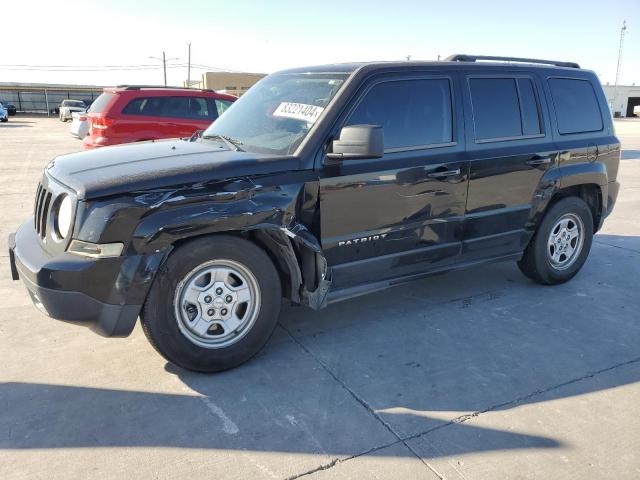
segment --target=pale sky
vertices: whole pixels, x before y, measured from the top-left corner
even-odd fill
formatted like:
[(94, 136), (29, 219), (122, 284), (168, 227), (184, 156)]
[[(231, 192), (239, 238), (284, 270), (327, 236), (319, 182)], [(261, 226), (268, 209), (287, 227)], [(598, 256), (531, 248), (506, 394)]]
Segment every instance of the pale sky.
[[(325, 63), (374, 60), (400, 60), (409, 55), (415, 60), (430, 60), (458, 53), (530, 57), (579, 62), (580, 66), (596, 71), (603, 83), (614, 83), (620, 30), (623, 19), (627, 22), (620, 84), (640, 83), (640, 0), (532, 0), (439, 1), (397, 0), (391, 2), (332, 0), (281, 0), (261, 1), (231, 0), (187, 0), (162, 2), (158, 0), (20, 0), (4, 0), (0, 15), (3, 26), (0, 44), (0, 82), (35, 82), (107, 85), (122, 84), (161, 84), (163, 80), (160, 62), (148, 56), (161, 57), (164, 49), (169, 60), (168, 84), (179, 85), (186, 79), (187, 43), (192, 42), (192, 63), (232, 70), (269, 73), (284, 68)], [(205, 68), (192, 69), (192, 79), (199, 79)], [(125, 71), (106, 66), (121, 66)]]

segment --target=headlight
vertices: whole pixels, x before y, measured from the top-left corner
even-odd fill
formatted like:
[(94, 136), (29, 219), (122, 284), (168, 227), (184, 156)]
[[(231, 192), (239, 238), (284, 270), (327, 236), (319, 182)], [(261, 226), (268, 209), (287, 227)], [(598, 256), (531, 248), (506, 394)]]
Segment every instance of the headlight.
[(73, 218), (73, 203), (70, 196), (65, 194), (61, 202), (59, 202), (54, 222), (56, 233), (61, 239), (65, 239), (70, 232)]

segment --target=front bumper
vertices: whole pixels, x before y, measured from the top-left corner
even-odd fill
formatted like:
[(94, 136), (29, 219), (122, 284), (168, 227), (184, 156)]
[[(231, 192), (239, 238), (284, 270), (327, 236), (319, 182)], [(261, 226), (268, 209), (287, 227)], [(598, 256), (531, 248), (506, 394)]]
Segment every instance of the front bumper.
[(16, 233), (9, 236), (9, 255), (13, 280), (21, 279), (28, 291), (35, 306), (51, 318), (87, 326), (100, 335), (120, 337), (128, 336), (133, 329), (155, 274), (163, 258), (163, 254), (122, 256), (115, 258), (93, 259), (66, 253), (52, 257), (42, 247), (33, 226), (33, 220), (21, 225)]

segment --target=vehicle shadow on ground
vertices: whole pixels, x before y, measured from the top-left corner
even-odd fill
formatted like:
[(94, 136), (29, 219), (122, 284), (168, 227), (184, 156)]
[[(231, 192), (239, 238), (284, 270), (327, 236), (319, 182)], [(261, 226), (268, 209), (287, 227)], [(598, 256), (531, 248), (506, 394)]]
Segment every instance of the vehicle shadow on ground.
[[(168, 447), (315, 454), (352, 455), (393, 443), (399, 438), (411, 438), (445, 427), (472, 441), (443, 443), (432, 456), (447, 456), (486, 451), (562, 447), (560, 440), (523, 431), (483, 428), (468, 422), (477, 412), (504, 410), (593, 393), (640, 381), (640, 326), (637, 321), (638, 299), (617, 288), (601, 262), (612, 262), (616, 278), (638, 278), (640, 256), (624, 249), (596, 245), (593, 257), (574, 281), (554, 288), (537, 286), (520, 275), (512, 264), (491, 265), (422, 281), (388, 291), (392, 297), (378, 293), (312, 312), (286, 307), (280, 327), (265, 351), (254, 360), (234, 370), (215, 375), (201, 375), (170, 366), (166, 369), (184, 384), (185, 394), (175, 394), (15, 382), (0, 384), (0, 449), (115, 447)], [(624, 375), (598, 375), (617, 364), (633, 367)], [(607, 306), (597, 304), (597, 294), (614, 295)], [(640, 249), (639, 237), (624, 237), (627, 244)], [(602, 242), (622, 241), (618, 235), (601, 235)]]
[(8, 121), (10, 122), (0, 123), (0, 128), (33, 128), (31, 127), (33, 126), (26, 123), (34, 123), (32, 122), (22, 122)]
[(623, 150), (621, 154), (621, 159), (624, 160), (640, 160), (640, 150)]

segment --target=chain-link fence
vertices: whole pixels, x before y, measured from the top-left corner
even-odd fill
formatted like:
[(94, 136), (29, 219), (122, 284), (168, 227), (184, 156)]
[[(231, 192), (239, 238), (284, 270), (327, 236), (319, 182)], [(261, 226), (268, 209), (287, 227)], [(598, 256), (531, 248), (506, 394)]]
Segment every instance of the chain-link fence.
[(15, 105), (17, 112), (45, 113), (52, 115), (57, 114), (60, 103), (65, 99), (82, 100), (88, 105), (102, 93), (102, 87), (76, 87), (54, 86), (43, 87), (12, 85), (2, 84), (0, 87), (0, 103)]

